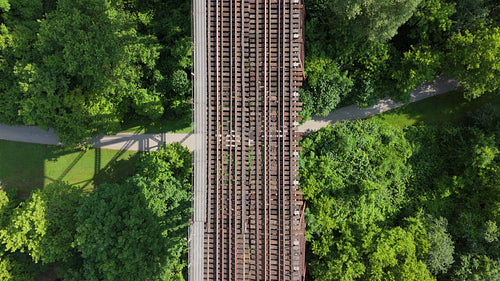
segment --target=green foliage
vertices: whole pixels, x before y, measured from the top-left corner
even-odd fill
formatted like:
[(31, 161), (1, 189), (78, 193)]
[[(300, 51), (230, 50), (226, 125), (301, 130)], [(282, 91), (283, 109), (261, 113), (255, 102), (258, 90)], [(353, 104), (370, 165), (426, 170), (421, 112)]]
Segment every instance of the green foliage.
[(391, 39), (397, 33), (397, 29), (410, 18), (421, 0), (401, 1), (379, 0), (364, 0), (348, 1), (335, 0), (331, 1), (324, 1), (324, 6), (328, 8), (338, 17), (347, 19), (352, 27), (352, 33), (359, 37), (373, 41), (382, 42)]
[(134, 98), (134, 106), (138, 114), (141, 115), (146, 116), (153, 120), (159, 119), (164, 114), (164, 109), (160, 100), (160, 97), (156, 95), (150, 94), (144, 89), (139, 89), (136, 96)]
[[(3, 243), (0, 246), (0, 280), (15, 281), (30, 281), (34, 280), (35, 276), (43, 267), (34, 263), (28, 255), (18, 252), (12, 252), (8, 251)], [(11, 220), (13, 215), (16, 214), (16, 206), (18, 203), (16, 199), (13, 191), (6, 192), (0, 185), (0, 235), (4, 234), (6, 229), (11, 228)]]
[(68, 268), (66, 276), (67, 280), (183, 280), (181, 271), (187, 267), (187, 228), (189, 224), (191, 196), (188, 178), (190, 174), (190, 152), (178, 144), (163, 147), (157, 152), (146, 153), (139, 159), (138, 174), (130, 178), (124, 184), (104, 184), (82, 199), (76, 215), (77, 229), (74, 244), (81, 257), (80, 261)]
[(7, 250), (12, 252), (20, 250), (22, 252), (27, 251), (35, 262), (41, 261), (46, 264), (61, 261), (66, 261), (72, 254), (71, 249), (76, 226), (73, 215), (75, 214), (78, 201), (82, 192), (78, 189), (61, 182), (56, 182), (33, 192), (29, 198), (13, 210), (10, 221), (4, 229), (0, 230), (0, 237)]
[(4, 226), (8, 220), (9, 215), (10, 217), (11, 202), (6, 192), (4, 191), (2, 186), (0, 186), (0, 226)]
[(163, 144), (159, 150), (155, 152), (147, 152), (141, 155), (137, 165), (138, 174), (147, 178), (152, 181), (165, 181), (170, 179), (173, 177), (182, 182), (189, 179), (192, 172), (191, 165), (191, 154), (187, 148), (178, 143), (175, 143), (167, 145)]
[(181, 263), (180, 257), (186, 250), (187, 242), (178, 234), (187, 232), (190, 199), (187, 190), (174, 181), (153, 184), (145, 178), (135, 177), (121, 185), (115, 184), (104, 184), (83, 200), (76, 216), (78, 224), (75, 244), (83, 259), (83, 265), (80, 272), (71, 272), (69, 280), (172, 280), (180, 277), (180, 270), (186, 265)]
[(400, 63), (400, 67), (392, 73), (392, 77), (396, 82), (396, 86), (401, 93), (405, 93), (404, 97), (406, 102), (408, 102), (410, 97), (408, 93), (419, 86), (420, 86), (423, 81), (432, 82), (439, 73), (441, 67), (440, 64), (440, 53), (433, 51), (430, 46), (420, 45), (416, 47), (412, 46), (410, 50), (404, 53)]
[(190, 192), (191, 156), (188, 150), (178, 144), (161, 147), (158, 152), (144, 153), (136, 165), (137, 174), (118, 183), (103, 184), (88, 194), (82, 196), (82, 190), (62, 182), (55, 182), (42, 189), (35, 189), (26, 200), (15, 200), (16, 196), (0, 188), (0, 280), (33, 280), (33, 276), (43, 270), (40, 264), (56, 265), (59, 273), (67, 280), (182, 280), (187, 266), (187, 230), (189, 223), (191, 199)]
[(305, 74), (308, 78), (306, 83), (301, 90), (300, 96), (304, 106), (301, 112), (301, 117), (305, 120), (315, 115), (327, 116), (329, 112), (336, 108), (342, 98), (349, 93), (353, 84), (351, 80), (347, 76), (347, 72), (341, 73), (336, 63), (334, 63), (331, 59), (319, 58), (308, 58), (306, 65)]
[(10, 4), (9, 4), (8, 0), (0, 0), (0, 10), (4, 12), (8, 12), (10, 8)]
[(485, 131), (494, 133), (496, 137), (500, 137), (500, 105), (496, 105), (489, 103), (478, 109), (472, 112), (468, 115), (469, 122), (472, 126), (477, 127)]
[[(45, 129), (54, 128), (61, 141), (70, 144), (81, 143), (98, 134), (109, 134), (119, 131), (125, 115), (144, 116), (157, 121), (166, 110), (181, 111), (185, 114), (191, 112), (185, 107), (177, 105), (191, 99), (189, 81), (186, 72), (190, 67), (189, 12), (189, 1), (131, 1), (83, 0), (72, 1), (10, 0), (10, 10), (2, 12), (0, 19), (0, 103), (0, 123), (35, 125)], [(172, 73), (184, 72), (184, 80), (170, 79)]]
[[(305, 138), (302, 143), (303, 149), (301, 159), (301, 187), (308, 204), (306, 237), (310, 244), (312, 254), (311, 269), (313, 278), (331, 280), (362, 280), (378, 268), (392, 266), (397, 275), (412, 276), (413, 273), (400, 273), (406, 270), (406, 263), (416, 263), (415, 252), (408, 251), (408, 260), (402, 263), (386, 263), (376, 258), (376, 238), (381, 237), (380, 244), (386, 238), (383, 233), (392, 233), (391, 228), (387, 228), (386, 218), (394, 215), (405, 201), (405, 183), (408, 179), (409, 172), (405, 165), (406, 160), (410, 155), (410, 147), (401, 133), (390, 127), (375, 123), (363, 121), (340, 123), (333, 127), (327, 127)], [(409, 243), (398, 240), (404, 238), (398, 237), (395, 241), (386, 243)], [(373, 259), (373, 263), (366, 263), (369, 259)]]
[[(401, 133), (390, 127), (370, 122), (359, 121), (340, 123), (333, 127), (327, 127), (303, 140), (302, 144), (303, 148), (301, 180), (306, 183), (303, 187), (305, 198), (317, 198), (319, 193), (338, 193), (350, 192), (351, 187), (355, 186), (368, 193), (374, 192), (383, 195), (388, 187), (395, 188), (403, 184), (406, 179), (407, 173), (404, 163), (410, 155), (410, 147), (404, 140)], [(325, 174), (316, 167), (323, 167), (333, 172)]]
[[(445, 217), (449, 223), (447, 236), (442, 222), (428, 228), (430, 234), (434, 233), (434, 240), (442, 241), (438, 243), (429, 237), (432, 246), (426, 261), (430, 270), (444, 280), (496, 280), (492, 276), (488, 266), (498, 259), (500, 244), (496, 239), (495, 225), (499, 218), (498, 205), (500, 198), (498, 139), (494, 138), (496, 129), (486, 126), (477, 128), (469, 127), (424, 127), (410, 128), (406, 136), (412, 144), (414, 153), (409, 162), (412, 166), (413, 174), (408, 190), (411, 197), (415, 199), (411, 205), (413, 210), (423, 208), (435, 217)], [(455, 261), (450, 268), (452, 249), (450, 239), (453, 239), (455, 247)], [(433, 255), (434, 262), (430, 263)], [(482, 257), (477, 259), (476, 254)]]
[(381, 232), (374, 245), (375, 249), (373, 253), (369, 258), (368, 280), (411, 280), (415, 281), (422, 280), (435, 280), (428, 272), (426, 266), (419, 258), (427, 251), (428, 243), (425, 239), (425, 229), (417, 222), (405, 229), (398, 227), (385, 231)]
[[(393, 94), (389, 73), (391, 46), (386, 42), (395, 35), (398, 28), (410, 17), (420, 1), (367, 1), (336, 1), (312, 0), (306, 4), (308, 19), (306, 23), (306, 82), (301, 94), (304, 108), (303, 118), (307, 119), (311, 115), (317, 114), (326, 115), (339, 105), (354, 103), (359, 106), (369, 106), (388, 93)], [(311, 75), (322, 79), (310, 82)], [(337, 61), (338, 66), (332, 62)]]
[(401, 129), (394, 129), (383, 123), (360, 121), (341, 123), (308, 135), (302, 142), (303, 149), (300, 162), (301, 172), (301, 185), (308, 207), (306, 211), (306, 236), (308, 248), (308, 271), (312, 280), (496, 280), (499, 276), (500, 233), (498, 229), (500, 214), (498, 207), (500, 200), (500, 146), (498, 134), (497, 104), (481, 108), (467, 116), (456, 125), (407, 127), (404, 134)]
[[(368, 0), (340, 1), (308, 0), (306, 4), (306, 69), (312, 64), (317, 64), (316, 58), (338, 62), (338, 73), (348, 73), (345, 77), (353, 83), (350, 91), (345, 90), (343, 95), (332, 95), (327, 86), (319, 88), (314, 92), (307, 88), (312, 84), (306, 70), (306, 82), (301, 93), (304, 111), (302, 119), (307, 119), (317, 107), (318, 96), (323, 97), (322, 104), (326, 104), (322, 113), (326, 114), (340, 105), (355, 104), (361, 107), (372, 105), (387, 95), (397, 102), (407, 102), (410, 98), (410, 91), (425, 81), (432, 82), (440, 74), (449, 74), (460, 81), (466, 88), (466, 95), (469, 99), (498, 90), (498, 84), (494, 77), (498, 76), (498, 20), (498, 2), (491, 0), (457, 1), (439, 0), (395, 1), (372, 1)], [(318, 76), (327, 75), (329, 69), (314, 67)]]
[(447, 47), (449, 50), (449, 73), (458, 79), (466, 88), (465, 96), (470, 99), (476, 98), (486, 93), (492, 93), (500, 88), (500, 82), (496, 78), (500, 73), (500, 62), (497, 57), (500, 57), (500, 29), (497, 27), (490, 27), (486, 25), (481, 25), (476, 31), (465, 31), (450, 38)]
[(173, 73), (171, 79), (171, 86), (173, 91), (183, 96), (187, 96), (190, 92), (190, 82), (187, 75), (185, 71), (179, 69), (174, 72)]
[(454, 272), (450, 280), (455, 281), (495, 281), (500, 279), (500, 260), (491, 260), (488, 256), (480, 255), (469, 254), (467, 255), (463, 255), (459, 257), (460, 263), (458, 266), (458, 270)]
[(23, 254), (17, 253), (6, 253), (2, 251), (0, 255), (0, 280), (7, 281), (31, 281), (35, 280), (35, 275), (41, 270), (40, 266), (33, 264), (30, 258)]
[(495, 7), (498, 6), (498, 2), (494, 0), (471, 0), (465, 1), (455, 0), (456, 4), (456, 9), (457, 11), (453, 18), (456, 22), (454, 25), (454, 30), (458, 32), (473, 29), (477, 24), (488, 20), (488, 19), (494, 12)]
[[(54, 127), (62, 140), (68, 142), (72, 140), (84, 140), (99, 133), (117, 132), (122, 114), (128, 110), (123, 103), (133, 96), (139, 114), (146, 114), (155, 118), (162, 114), (162, 106), (158, 107), (159, 99), (148, 99), (141, 87), (142, 68), (153, 68), (158, 55), (156, 42), (148, 37), (139, 35), (135, 32), (133, 18), (103, 0), (81, 1), (58, 1), (57, 9), (41, 21), (40, 32), (38, 37), (37, 48), (43, 58), (43, 62), (36, 62), (39, 67), (32, 64), (34, 85), (32, 89), (27, 89), (26, 93), (30, 98), (22, 101), (20, 113), (25, 124), (36, 124)], [(47, 113), (51, 111), (60, 112), (59, 117)], [(32, 101), (37, 100), (37, 107)]]
[(443, 44), (446, 38), (445, 32), (450, 31), (453, 22), (451, 18), (455, 13), (455, 3), (451, 3), (441, 0), (423, 0), (418, 7), (412, 16), (405, 25), (408, 26), (408, 37), (419, 42), (420, 44), (433, 45), (438, 45)]
[(430, 243), (430, 248), (425, 260), (429, 272), (435, 275), (442, 272), (446, 273), (448, 269), (454, 261), (453, 258), (454, 249), (453, 242), (450, 235), (447, 230), (447, 225), (448, 223), (446, 219), (442, 217), (436, 218), (429, 217), (427, 220), (429, 224), (427, 228), (427, 237)]

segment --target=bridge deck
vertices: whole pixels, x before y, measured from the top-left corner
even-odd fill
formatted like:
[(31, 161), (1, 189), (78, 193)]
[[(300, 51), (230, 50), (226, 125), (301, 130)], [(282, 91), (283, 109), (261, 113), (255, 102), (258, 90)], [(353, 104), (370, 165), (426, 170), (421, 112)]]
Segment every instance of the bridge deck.
[[(302, 19), (302, 6), (298, 0), (208, 0), (204, 11), (206, 15), (206, 37), (199, 36), (198, 40), (206, 40), (206, 72), (195, 67), (195, 87), (202, 85), (206, 91), (205, 97), (200, 88), (195, 96), (195, 119), (206, 119), (204, 124), (202, 120), (194, 120), (200, 128), (198, 140), (204, 149), (195, 154), (195, 165), (207, 165), (202, 168), (195, 168), (194, 198), (195, 212), (204, 215), (194, 219), (190, 241), (191, 280), (195, 280), (194, 270), (203, 272), (203, 280), (301, 280), (305, 269), (303, 257), (304, 242), (303, 204), (298, 184), (298, 173), (299, 135), (297, 129), (300, 107), (298, 92), (302, 79)], [(197, 173), (206, 172), (206, 178), (200, 179)], [(205, 223), (203, 234), (199, 234), (201, 223)], [(195, 50), (201, 46), (195, 37)], [(203, 253), (199, 251), (203, 239)], [(203, 254), (203, 268), (199, 263)]]

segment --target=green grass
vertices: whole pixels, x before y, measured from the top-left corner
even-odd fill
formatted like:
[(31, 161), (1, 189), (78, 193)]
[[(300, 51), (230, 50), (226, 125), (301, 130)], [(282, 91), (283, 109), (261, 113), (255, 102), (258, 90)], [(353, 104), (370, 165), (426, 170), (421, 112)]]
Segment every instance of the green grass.
[(132, 117), (128, 120), (122, 125), (123, 129), (122, 132), (135, 133), (149, 133), (153, 134), (158, 133), (188, 133), (193, 130), (193, 126), (191, 116), (191, 114), (185, 114), (184, 116), (180, 117), (165, 116), (156, 121), (151, 120), (146, 118), (136, 116)]
[(17, 189), (19, 198), (26, 198), (32, 190), (42, 187), (57, 180), (61, 180), (88, 189), (99, 183), (119, 181), (133, 174), (137, 152), (102, 149), (90, 149), (86, 150), (45, 145), (5, 141), (0, 141), (0, 181), (5, 189)]
[(466, 116), (468, 112), (473, 111), (488, 103), (496, 104), (500, 104), (500, 95), (485, 95), (477, 99), (470, 101), (464, 100), (462, 90), (456, 90), (451, 92), (432, 97), (391, 110), (379, 115), (370, 117), (371, 120), (379, 120), (390, 124), (396, 127), (404, 128), (414, 125), (438, 125), (448, 123), (455, 123), (459, 122)]

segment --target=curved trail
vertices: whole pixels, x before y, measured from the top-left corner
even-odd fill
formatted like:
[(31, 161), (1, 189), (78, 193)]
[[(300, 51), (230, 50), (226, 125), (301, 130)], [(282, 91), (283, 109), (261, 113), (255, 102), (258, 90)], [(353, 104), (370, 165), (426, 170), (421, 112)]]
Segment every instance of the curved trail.
[[(178, 142), (187, 147), (193, 152), (195, 144), (194, 135), (191, 133), (171, 133), (149, 134), (119, 133), (115, 135), (96, 137), (90, 141), (95, 143), (94, 147), (109, 149), (140, 151), (152, 151), (157, 150), (162, 143), (171, 143)], [(379, 101), (376, 105), (366, 108), (359, 108), (354, 105), (348, 106), (338, 109), (326, 117), (317, 116), (299, 126), (298, 132), (311, 132), (343, 120), (351, 120), (367, 118), (404, 105), (403, 103), (396, 103), (388, 98)], [(52, 130), (46, 131), (34, 126), (11, 126), (0, 124), (0, 139), (4, 140), (51, 145), (61, 145), (56, 134)], [(412, 91), (410, 103), (417, 101), (436, 95), (448, 92), (459, 86), (458, 82), (442, 75), (431, 84), (426, 84)]]
[[(375, 105), (365, 108), (359, 108), (355, 105), (352, 105), (340, 108), (331, 113), (326, 117), (316, 116), (300, 125), (298, 131), (301, 132), (309, 132), (316, 131), (328, 125), (330, 125), (343, 120), (353, 120), (362, 119), (385, 112), (389, 110), (403, 106), (406, 103), (396, 103), (389, 98), (386, 98), (381, 100)], [(459, 86), (458, 82), (446, 76), (440, 76), (432, 83), (424, 84), (410, 93), (411, 97), (409, 103), (411, 103), (440, 94), (442, 94), (453, 90)]]

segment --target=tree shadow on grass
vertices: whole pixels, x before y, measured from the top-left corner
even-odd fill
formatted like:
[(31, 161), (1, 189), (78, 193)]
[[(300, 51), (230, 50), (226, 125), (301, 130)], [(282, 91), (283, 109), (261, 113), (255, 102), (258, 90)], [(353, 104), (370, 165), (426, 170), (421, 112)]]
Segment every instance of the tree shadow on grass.
[(135, 162), (137, 158), (137, 153), (120, 150), (90, 149), (75, 148), (4, 141), (0, 141), (0, 185), (7, 190), (17, 190), (17, 195), (19, 199), (27, 198), (34, 189), (42, 188), (46, 184), (57, 181), (63, 181), (86, 188), (91, 188), (95, 185), (105, 182), (121, 181), (135, 172)]
[(0, 185), (7, 190), (17, 190), (17, 196), (20, 198), (25, 198), (30, 195), (31, 190), (42, 187), (44, 180), (44, 163), (47, 151), (45, 147), (37, 144), (30, 144), (7, 141), (0, 140)]
[(485, 95), (470, 101), (466, 100), (463, 96), (463, 89), (457, 89), (457, 90), (436, 96), (400, 107), (377, 116), (372, 117), (392, 124), (398, 127), (405, 127), (411, 125), (440, 125), (451, 124), (462, 125), (466, 118), (470, 113), (487, 104), (500, 105), (500, 95)]
[(95, 169), (93, 181), (95, 187), (103, 183), (124, 183), (127, 178), (131, 176), (135, 173), (135, 165), (140, 154), (136, 154), (127, 159), (116, 160), (109, 162), (106, 166), (101, 169)]

